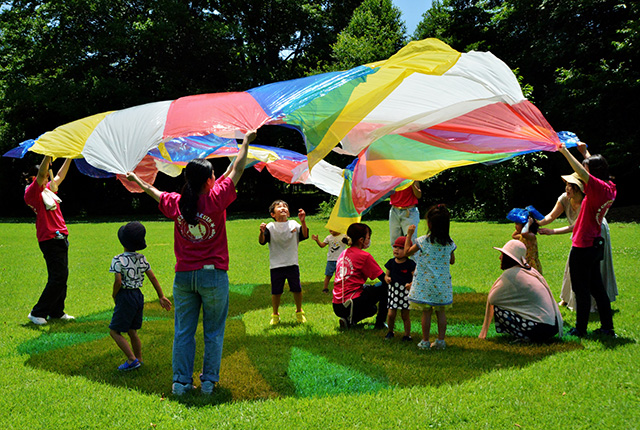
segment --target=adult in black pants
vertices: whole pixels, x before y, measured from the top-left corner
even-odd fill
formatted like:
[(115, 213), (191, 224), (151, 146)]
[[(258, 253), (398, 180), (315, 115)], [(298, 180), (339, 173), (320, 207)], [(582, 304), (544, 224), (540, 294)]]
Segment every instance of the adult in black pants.
[[(346, 328), (366, 318), (376, 315), (375, 327), (379, 329), (386, 328), (385, 322), (387, 314), (387, 285), (384, 279), (384, 272), (372, 256), (364, 250), (370, 246), (371, 230), (368, 225), (361, 223), (354, 223), (349, 226), (344, 240), (350, 246), (340, 256), (337, 262), (333, 293), (333, 305), (334, 313), (340, 318), (339, 323), (342, 328)], [(380, 286), (365, 285), (368, 279), (380, 279)]]
[[(576, 326), (567, 334), (582, 337), (586, 335), (591, 303), (591, 295), (595, 298), (602, 326), (593, 333), (615, 337), (610, 301), (602, 281), (600, 270), (600, 261), (602, 257), (604, 243), (601, 237), (601, 224), (603, 219), (616, 197), (616, 186), (611, 180), (607, 161), (599, 154), (591, 156), (583, 160), (582, 165), (563, 145), (559, 150), (565, 157), (573, 169), (585, 184), (585, 195), (580, 213), (574, 227), (572, 239), (572, 247), (569, 258), (570, 273), (572, 288), (576, 297)], [(585, 145), (582, 141), (579, 145)]]
[(48, 281), (38, 301), (28, 316), (29, 320), (37, 325), (47, 324), (47, 318), (70, 320), (75, 318), (64, 312), (65, 301), (67, 292), (68, 264), (68, 230), (60, 209), (60, 200), (57, 195), (58, 188), (66, 176), (71, 160), (66, 158), (55, 178), (51, 169), (51, 157), (46, 155), (38, 169), (37, 174), (26, 188), (24, 197), (26, 204), (32, 208), (36, 215), (36, 232), (40, 248), (46, 263), (48, 275)]

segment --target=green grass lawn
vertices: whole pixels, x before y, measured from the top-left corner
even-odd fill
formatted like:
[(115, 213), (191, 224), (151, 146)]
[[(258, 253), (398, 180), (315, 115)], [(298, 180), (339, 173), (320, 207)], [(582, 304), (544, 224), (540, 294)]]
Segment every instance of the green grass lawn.
[[(640, 225), (611, 223), (614, 262), (620, 295), (612, 305), (618, 340), (605, 341), (569, 337), (544, 345), (514, 345), (491, 329), (488, 340), (478, 340), (488, 290), (500, 273), (498, 255), (492, 246), (502, 246), (511, 236), (512, 224), (452, 223), (451, 234), (458, 247), (452, 272), (455, 305), (448, 311), (447, 350), (422, 352), (415, 347), (420, 337), (420, 314), (412, 314), (414, 343), (382, 340), (386, 332), (373, 330), (370, 324), (341, 333), (328, 296), (321, 293), (327, 252), (310, 240), (300, 244), (300, 266), (308, 324), (296, 325), (292, 295), (284, 292), (281, 325), (271, 329), (268, 248), (258, 245), (258, 226), (263, 219), (228, 221), (231, 293), (219, 389), (208, 399), (196, 392), (179, 398), (170, 395), (173, 312), (161, 310), (149, 281), (145, 281), (145, 320), (139, 333), (143, 343), (144, 366), (134, 372), (120, 373), (114, 369), (125, 359), (107, 333), (113, 305), (111, 297), (113, 275), (107, 272), (112, 257), (122, 251), (116, 234), (121, 223), (70, 224), (70, 275), (66, 311), (77, 318), (73, 323), (54, 322), (39, 328), (26, 319), (46, 283), (46, 268), (35, 238), (34, 223), (0, 223), (0, 304), (3, 316), (0, 325), (0, 423), (7, 429), (100, 428), (142, 429), (229, 428), (498, 428), (502, 429), (597, 428), (638, 428), (640, 416), (640, 350), (638, 346), (640, 314)], [(167, 295), (171, 298), (174, 258), (171, 222), (146, 222), (148, 248), (143, 250)], [(570, 244), (568, 235), (538, 237), (540, 258), (547, 281), (557, 297)], [(381, 266), (391, 257), (386, 221), (370, 221), (373, 232), (370, 251)], [(311, 234), (327, 235), (323, 220), (308, 217)], [(575, 325), (575, 313), (562, 308), (566, 327)], [(202, 342), (199, 330), (196, 375), (201, 365)], [(593, 314), (589, 330), (599, 327), (598, 316)]]

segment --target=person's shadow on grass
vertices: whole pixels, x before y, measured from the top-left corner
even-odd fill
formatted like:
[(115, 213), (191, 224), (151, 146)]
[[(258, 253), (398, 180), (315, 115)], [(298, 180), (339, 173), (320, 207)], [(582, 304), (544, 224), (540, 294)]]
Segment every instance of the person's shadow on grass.
[[(482, 341), (476, 337), (483, 318), (486, 294), (459, 293), (454, 296), (455, 305), (448, 313), (447, 348), (442, 351), (421, 351), (416, 346), (420, 336), (420, 313), (412, 314), (412, 328), (413, 342), (402, 342), (399, 335), (390, 341), (384, 341), (385, 330), (375, 330), (368, 324), (343, 332), (338, 329), (337, 319), (333, 314), (330, 295), (321, 293), (321, 283), (305, 284), (305, 300), (303, 304), (308, 320), (306, 324), (294, 324), (294, 307), (283, 294), (282, 323), (276, 327), (270, 327), (270, 289), (268, 285), (232, 287), (221, 371), (222, 379), (212, 396), (201, 396), (199, 389), (180, 397), (170, 395), (172, 375), (171, 360), (173, 337), (173, 314), (164, 312), (156, 301), (145, 304), (145, 320), (139, 334), (141, 338), (144, 364), (138, 369), (126, 372), (115, 370), (125, 358), (107, 333), (111, 311), (79, 318), (72, 323), (53, 323), (41, 331), (43, 335), (19, 345), (19, 352), (30, 355), (26, 364), (56, 373), (77, 376), (123, 388), (133, 389), (163, 398), (168, 397), (193, 406), (284, 397), (305, 397), (378, 391), (388, 387), (437, 386), (444, 384), (458, 384), (494, 370), (523, 368), (556, 353), (583, 348), (576, 340), (550, 342), (546, 344), (512, 345), (501, 336)], [(197, 344), (194, 383), (199, 386), (198, 376), (202, 365), (202, 327), (196, 333)], [(625, 340), (616, 339), (616, 345)]]

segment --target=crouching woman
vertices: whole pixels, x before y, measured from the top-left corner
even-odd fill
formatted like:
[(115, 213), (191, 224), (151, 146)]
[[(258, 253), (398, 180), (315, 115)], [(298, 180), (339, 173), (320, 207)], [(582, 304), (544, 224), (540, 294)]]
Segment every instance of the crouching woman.
[(501, 248), (493, 248), (500, 251), (501, 268), (503, 272), (493, 285), (488, 296), (484, 321), (479, 337), (485, 340), (492, 319), (495, 319), (496, 332), (510, 334), (518, 340), (526, 342), (540, 342), (548, 340), (557, 334), (562, 337), (562, 316), (550, 290), (543, 276), (536, 270), (528, 265), (526, 261), (526, 246), (518, 240), (510, 240)]

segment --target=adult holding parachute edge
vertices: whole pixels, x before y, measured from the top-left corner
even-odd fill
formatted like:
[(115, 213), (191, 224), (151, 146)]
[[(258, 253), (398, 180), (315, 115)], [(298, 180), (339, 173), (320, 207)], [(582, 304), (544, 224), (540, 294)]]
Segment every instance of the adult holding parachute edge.
[(68, 230), (60, 208), (61, 199), (57, 196), (58, 188), (66, 176), (71, 160), (66, 158), (57, 174), (54, 177), (51, 167), (52, 160), (50, 156), (45, 156), (32, 183), (26, 188), (24, 198), (26, 204), (32, 208), (36, 215), (36, 230), (38, 242), (47, 266), (48, 278), (47, 283), (37, 303), (27, 317), (36, 325), (47, 325), (47, 318), (53, 318), (63, 320), (73, 320), (74, 318), (64, 312), (65, 301), (67, 293), (68, 265)]
[(559, 150), (565, 157), (573, 169), (584, 183), (585, 197), (573, 230), (572, 247), (569, 258), (570, 273), (572, 288), (576, 296), (576, 327), (570, 330), (568, 334), (580, 337), (586, 336), (591, 302), (590, 296), (594, 297), (597, 305), (601, 323), (601, 327), (593, 333), (616, 337), (613, 324), (611, 305), (603, 284), (600, 271), (600, 262), (604, 248), (604, 241), (601, 236), (601, 225), (603, 219), (616, 197), (617, 192), (615, 184), (611, 181), (608, 164), (605, 158), (599, 154), (588, 157), (581, 164), (563, 144)]
[(249, 143), (255, 139), (257, 132), (251, 131), (245, 134), (236, 159), (227, 171), (216, 180), (211, 164), (206, 159), (196, 159), (189, 162), (185, 169), (186, 182), (181, 193), (162, 192), (142, 180), (134, 173), (128, 171), (127, 178), (137, 183), (145, 192), (158, 201), (160, 211), (174, 222), (174, 249), (176, 260), (173, 294), (175, 309), (175, 328), (172, 361), (173, 365), (173, 378), (172, 393), (182, 395), (193, 388), (193, 371), (196, 345), (195, 336), (201, 306), (203, 310), (204, 352), (203, 368), (200, 376), (202, 393), (211, 394), (219, 378), (224, 333), (229, 301), (229, 285), (227, 272), (229, 264), (229, 259), (225, 224), (226, 218), (226, 209), (236, 198), (236, 185), (244, 171)]

